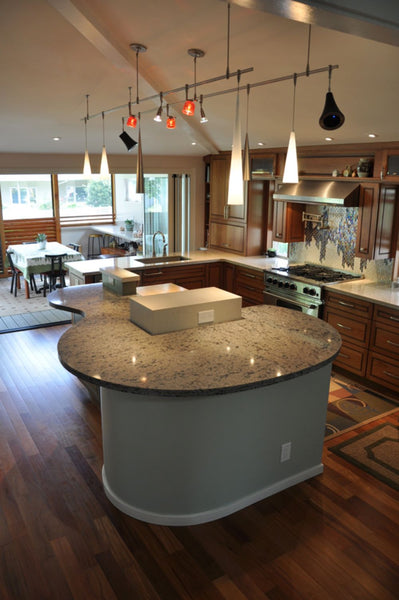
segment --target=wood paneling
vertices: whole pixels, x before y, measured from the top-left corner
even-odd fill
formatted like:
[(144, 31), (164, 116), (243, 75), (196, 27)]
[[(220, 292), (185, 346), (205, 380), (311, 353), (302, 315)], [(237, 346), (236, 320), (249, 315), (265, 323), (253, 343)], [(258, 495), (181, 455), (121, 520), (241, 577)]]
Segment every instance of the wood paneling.
[[(323, 474), (273, 496), (235, 514), (208, 524), (186, 527), (163, 527), (145, 524), (121, 513), (105, 497), (101, 479), (102, 455), (100, 413), (78, 381), (59, 364), (56, 347), (59, 335), (68, 328), (64, 326), (1, 335), (0, 388), (0, 593), (2, 600), (91, 600), (98, 597), (107, 600), (289, 600), (318, 599), (396, 600), (399, 587), (399, 531), (398, 492), (329, 452), (328, 447), (357, 434), (354, 430), (325, 443)], [(365, 431), (384, 421), (398, 425), (398, 412), (380, 420), (360, 427), (355, 431)]]

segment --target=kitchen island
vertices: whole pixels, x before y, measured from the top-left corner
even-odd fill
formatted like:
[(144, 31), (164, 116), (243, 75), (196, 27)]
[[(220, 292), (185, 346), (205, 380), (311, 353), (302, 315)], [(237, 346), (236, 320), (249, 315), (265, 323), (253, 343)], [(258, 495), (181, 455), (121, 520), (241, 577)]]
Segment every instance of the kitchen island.
[(224, 516), (322, 472), (323, 468), (321, 461), (331, 365), (340, 348), (340, 335), (330, 326), (321, 320), (279, 307), (261, 305), (242, 309), (242, 319), (158, 335), (151, 335), (129, 321), (129, 297), (117, 296), (103, 288), (102, 283), (60, 289), (49, 297), (51, 306), (86, 315), (62, 335), (58, 347), (60, 360), (64, 367), (83, 381), (100, 387), (104, 456), (103, 479), (105, 493), (112, 503), (125, 513), (148, 522), (166, 525), (186, 525), (210, 521)]

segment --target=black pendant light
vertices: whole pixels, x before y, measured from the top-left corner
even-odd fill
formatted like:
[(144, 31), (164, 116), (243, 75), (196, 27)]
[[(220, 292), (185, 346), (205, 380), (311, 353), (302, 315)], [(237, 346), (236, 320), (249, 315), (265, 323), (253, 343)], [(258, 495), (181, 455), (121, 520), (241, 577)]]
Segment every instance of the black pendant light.
[(126, 147), (128, 152), (132, 150), (137, 144), (137, 142), (125, 131), (124, 126), (124, 117), (122, 117), (122, 132), (119, 136), (121, 140), (122, 140)]
[(329, 87), (328, 91), (326, 95), (325, 105), (322, 113), (320, 117), (319, 122), (321, 128), (328, 130), (333, 130), (337, 129), (342, 126), (345, 120), (345, 116), (343, 114), (339, 109), (334, 99), (333, 95), (331, 91), (331, 75), (332, 67), (330, 64), (329, 69)]

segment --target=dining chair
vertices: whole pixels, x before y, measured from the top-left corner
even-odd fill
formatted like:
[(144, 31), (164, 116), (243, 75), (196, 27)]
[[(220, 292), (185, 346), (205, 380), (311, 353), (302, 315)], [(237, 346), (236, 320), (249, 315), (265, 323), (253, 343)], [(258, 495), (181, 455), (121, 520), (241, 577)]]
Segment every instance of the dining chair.
[(69, 243), (68, 246), (69, 247), (78, 252), (81, 252), (81, 245), (76, 243)]
[[(62, 253), (64, 254), (52, 255), (46, 254), (45, 257), (51, 260), (51, 269), (43, 273), (44, 279), (43, 288), (43, 292), (45, 298), (47, 289), (51, 292), (57, 288), (57, 287), (62, 288), (66, 286), (65, 280), (65, 276), (66, 272), (63, 268), (63, 260), (67, 257), (67, 253)], [(59, 283), (57, 283), (57, 279), (59, 279)]]
[(6, 250), (7, 257), (9, 265), (11, 272), (11, 278), (12, 276), (11, 282), (10, 293), (14, 293), (15, 298), (17, 295), (17, 288), (20, 288), (20, 277), (23, 273), (16, 267), (15, 266), (12, 257), (13, 252), (14, 251)]

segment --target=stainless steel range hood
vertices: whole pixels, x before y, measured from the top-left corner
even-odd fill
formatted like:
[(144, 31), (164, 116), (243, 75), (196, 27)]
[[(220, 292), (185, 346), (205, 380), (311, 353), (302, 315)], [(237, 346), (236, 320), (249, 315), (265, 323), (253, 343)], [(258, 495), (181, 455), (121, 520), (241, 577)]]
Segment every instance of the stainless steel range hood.
[(360, 184), (352, 181), (345, 182), (341, 181), (325, 181), (303, 180), (296, 184), (279, 184), (276, 193), (273, 194), (273, 199), (279, 201), (284, 201), (308, 204), (329, 205), (336, 205), (346, 207), (352, 207), (359, 206), (359, 196)]

